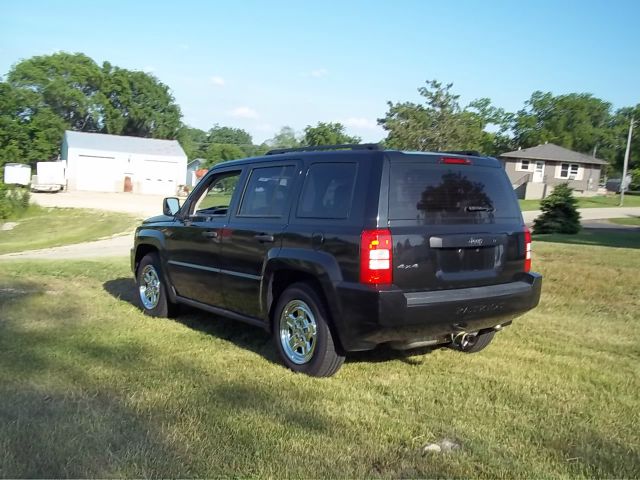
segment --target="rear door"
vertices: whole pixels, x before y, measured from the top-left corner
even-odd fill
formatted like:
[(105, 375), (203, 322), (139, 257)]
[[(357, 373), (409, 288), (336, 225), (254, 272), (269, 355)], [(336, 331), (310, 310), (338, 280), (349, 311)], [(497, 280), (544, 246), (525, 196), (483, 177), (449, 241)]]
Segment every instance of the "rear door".
[(393, 239), (393, 283), (405, 291), (437, 290), (487, 285), (513, 281), (516, 274), (524, 270), (524, 237), (522, 216), (513, 190), (503, 169), (494, 159), (453, 157), (448, 159), (438, 155), (398, 154), (389, 161), (389, 225)]
[(260, 297), (260, 288), (265, 258), (281, 248), (282, 237), (288, 221), (293, 188), (300, 175), (300, 165), (298, 161), (291, 161), (255, 165), (248, 173), (246, 183), (239, 206), (233, 213), (222, 237), (221, 276), (225, 308), (248, 316), (261, 317)]

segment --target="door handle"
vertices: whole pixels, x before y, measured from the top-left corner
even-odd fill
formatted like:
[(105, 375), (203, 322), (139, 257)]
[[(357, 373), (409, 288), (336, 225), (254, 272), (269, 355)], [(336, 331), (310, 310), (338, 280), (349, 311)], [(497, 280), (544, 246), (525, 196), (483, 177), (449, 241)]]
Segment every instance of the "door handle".
[(273, 243), (274, 241), (274, 236), (269, 234), (258, 234), (254, 236), (255, 239), (262, 243), (266, 242)]
[(215, 231), (203, 231), (202, 234), (203, 237), (207, 238), (214, 239), (218, 237), (218, 233)]

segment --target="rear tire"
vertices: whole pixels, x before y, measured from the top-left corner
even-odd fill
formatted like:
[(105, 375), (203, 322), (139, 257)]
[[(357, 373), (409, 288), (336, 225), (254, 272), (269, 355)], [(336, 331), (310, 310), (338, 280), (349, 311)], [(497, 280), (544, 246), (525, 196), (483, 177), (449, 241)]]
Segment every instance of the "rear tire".
[(328, 315), (323, 303), (316, 292), (306, 283), (296, 283), (286, 289), (279, 298), (273, 317), (273, 339), (277, 350), (286, 366), (294, 371), (316, 377), (326, 377), (334, 375), (340, 368), (346, 357), (340, 353), (328, 324)]
[(137, 270), (136, 280), (140, 302), (142, 306), (143, 312), (147, 315), (155, 317), (173, 317), (177, 315), (178, 311), (178, 305), (169, 299), (167, 293), (167, 284), (160, 265), (160, 261), (157, 253), (149, 253), (142, 258)]
[(474, 341), (471, 341), (468, 345), (464, 346), (456, 345), (452, 345), (453, 349), (460, 351), (464, 353), (476, 353), (482, 350), (488, 346), (491, 342), (496, 334), (496, 330), (491, 330), (475, 335)]

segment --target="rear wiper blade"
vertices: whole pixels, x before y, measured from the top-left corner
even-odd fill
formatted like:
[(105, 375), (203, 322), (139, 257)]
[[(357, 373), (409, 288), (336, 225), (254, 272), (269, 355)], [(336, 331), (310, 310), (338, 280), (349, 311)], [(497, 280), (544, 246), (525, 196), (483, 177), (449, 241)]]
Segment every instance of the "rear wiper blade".
[(494, 212), (496, 208), (491, 207), (477, 206), (468, 206), (464, 209), (468, 212)]

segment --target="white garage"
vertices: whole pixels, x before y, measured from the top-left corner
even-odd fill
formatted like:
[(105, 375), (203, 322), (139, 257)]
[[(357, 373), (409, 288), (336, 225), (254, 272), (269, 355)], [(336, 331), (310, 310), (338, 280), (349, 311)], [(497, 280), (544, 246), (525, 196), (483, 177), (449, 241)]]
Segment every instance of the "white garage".
[(67, 162), (66, 176), (68, 190), (76, 190), (110, 192), (130, 192), (163, 195), (175, 195), (179, 185), (184, 183), (187, 165), (187, 157), (177, 140), (165, 140), (70, 131), (66, 131), (62, 146), (61, 159)]

